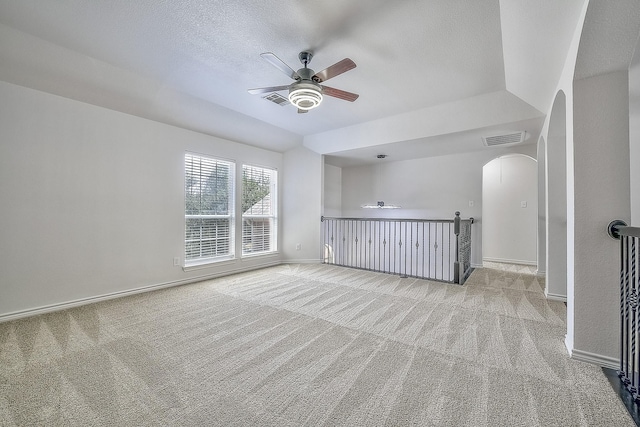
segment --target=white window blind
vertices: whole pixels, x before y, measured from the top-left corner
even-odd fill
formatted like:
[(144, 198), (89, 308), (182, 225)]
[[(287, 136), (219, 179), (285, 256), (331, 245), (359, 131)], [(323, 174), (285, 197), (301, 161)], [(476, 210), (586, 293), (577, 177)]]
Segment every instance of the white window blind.
[(185, 265), (194, 264), (232, 257), (234, 253), (234, 234), (233, 215), (235, 163), (188, 153), (185, 156)]
[(266, 253), (277, 251), (277, 171), (273, 169), (243, 165), (242, 200), (242, 255)]

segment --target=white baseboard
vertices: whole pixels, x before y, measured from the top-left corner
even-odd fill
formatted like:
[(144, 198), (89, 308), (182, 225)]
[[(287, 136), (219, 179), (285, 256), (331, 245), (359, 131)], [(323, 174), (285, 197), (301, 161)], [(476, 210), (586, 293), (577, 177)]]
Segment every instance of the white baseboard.
[(547, 293), (545, 290), (545, 297), (550, 300), (565, 302), (566, 304), (567, 300), (567, 296), (566, 295), (562, 295), (550, 293)]
[(514, 264), (522, 265), (537, 266), (537, 262), (510, 259), (492, 258), (488, 258), (484, 257), (483, 260), (484, 261), (501, 263)]
[(184, 285), (226, 276), (238, 273), (270, 267), (282, 264), (279, 260), (255, 265), (231, 269), (220, 272), (189, 277), (190, 278), (144, 286), (123, 291), (116, 292), (49, 305), (8, 313), (4, 314), (0, 314), (0, 323), (27, 317), (53, 312), (113, 299), (152, 291), (177, 286)]
[(601, 367), (607, 368), (615, 370), (619, 368), (619, 359), (592, 353), (576, 349), (570, 352), (570, 357), (573, 359), (584, 362), (597, 365)]
[(283, 259), (282, 264), (320, 264), (322, 260), (318, 259), (290, 259), (288, 260), (284, 260)]

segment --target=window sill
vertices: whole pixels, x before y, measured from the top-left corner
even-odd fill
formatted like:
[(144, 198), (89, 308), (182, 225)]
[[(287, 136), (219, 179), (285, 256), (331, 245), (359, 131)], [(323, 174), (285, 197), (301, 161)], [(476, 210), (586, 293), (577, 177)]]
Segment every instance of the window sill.
[(213, 260), (205, 260), (197, 262), (190, 263), (182, 267), (183, 271), (187, 272), (192, 271), (205, 269), (210, 268), (214, 266), (222, 266), (235, 264), (234, 263), (238, 260), (234, 257), (226, 257), (222, 258)]
[(247, 259), (261, 257), (278, 256), (280, 252), (276, 251), (271, 251), (273, 252), (263, 252), (257, 253), (243, 254), (240, 259)]

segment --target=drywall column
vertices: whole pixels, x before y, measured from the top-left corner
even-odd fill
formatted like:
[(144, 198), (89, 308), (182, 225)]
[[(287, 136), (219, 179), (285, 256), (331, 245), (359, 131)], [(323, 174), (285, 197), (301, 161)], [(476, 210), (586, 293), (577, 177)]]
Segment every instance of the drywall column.
[(631, 213), (631, 225), (638, 227), (640, 226), (640, 43), (637, 43), (633, 59), (629, 71), (629, 111), (630, 121), (629, 125), (630, 131), (629, 149), (630, 167), (630, 191)]
[(546, 184), (546, 143), (544, 137), (541, 136), (538, 143), (537, 157), (538, 179), (538, 227), (537, 250), (537, 274), (544, 276), (546, 271)]
[(283, 157), (284, 171), (282, 206), (282, 224), (283, 230), (280, 248), (285, 262), (308, 263), (319, 262), (321, 250), (320, 246), (323, 178), (322, 180), (323, 156), (303, 147), (299, 147), (285, 152)]
[(629, 193), (629, 118), (628, 71), (619, 71), (574, 81), (573, 98), (574, 128), (573, 149), (574, 171), (574, 306), (573, 356), (584, 360), (593, 358), (596, 363), (615, 367), (618, 356), (619, 324), (619, 289), (617, 283), (619, 272), (619, 244), (607, 235), (606, 226), (614, 217), (629, 221), (630, 212)]
[(563, 91), (559, 91), (554, 102), (551, 113), (546, 151), (546, 240), (546, 258), (547, 276), (545, 293), (548, 298), (566, 301), (567, 297), (567, 194), (566, 179), (567, 175), (566, 158), (566, 97)]

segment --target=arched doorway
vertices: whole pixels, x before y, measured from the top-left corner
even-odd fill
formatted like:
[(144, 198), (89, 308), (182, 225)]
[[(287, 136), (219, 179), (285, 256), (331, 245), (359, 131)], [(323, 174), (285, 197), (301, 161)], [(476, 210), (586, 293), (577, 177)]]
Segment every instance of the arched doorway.
[(547, 239), (546, 238), (546, 185), (547, 181), (546, 174), (546, 140), (541, 136), (538, 142), (537, 152), (538, 172), (538, 237), (537, 274), (543, 277), (546, 273), (546, 255), (547, 251), (546, 246)]
[(517, 153), (496, 158), (488, 163), (483, 167), (482, 240), (483, 263), (488, 261), (514, 264), (537, 265), (537, 237), (538, 205), (537, 161), (528, 156)]
[(568, 98), (567, 110), (571, 134), (567, 138), (567, 302), (567, 334), (565, 342), (572, 357), (615, 369), (620, 336), (619, 319), (620, 292), (619, 287), (619, 243), (608, 237), (605, 226), (614, 218), (628, 220), (630, 216), (629, 68), (640, 32), (640, 2), (632, 0), (621, 0), (614, 2), (587, 2), (576, 57), (572, 86), (566, 85), (571, 94)]
[(545, 293), (547, 298), (565, 301), (567, 300), (567, 212), (566, 161), (566, 97), (563, 91), (559, 91), (555, 98), (550, 117), (548, 139), (546, 146), (546, 166), (545, 170), (546, 180), (546, 272), (546, 284)]

